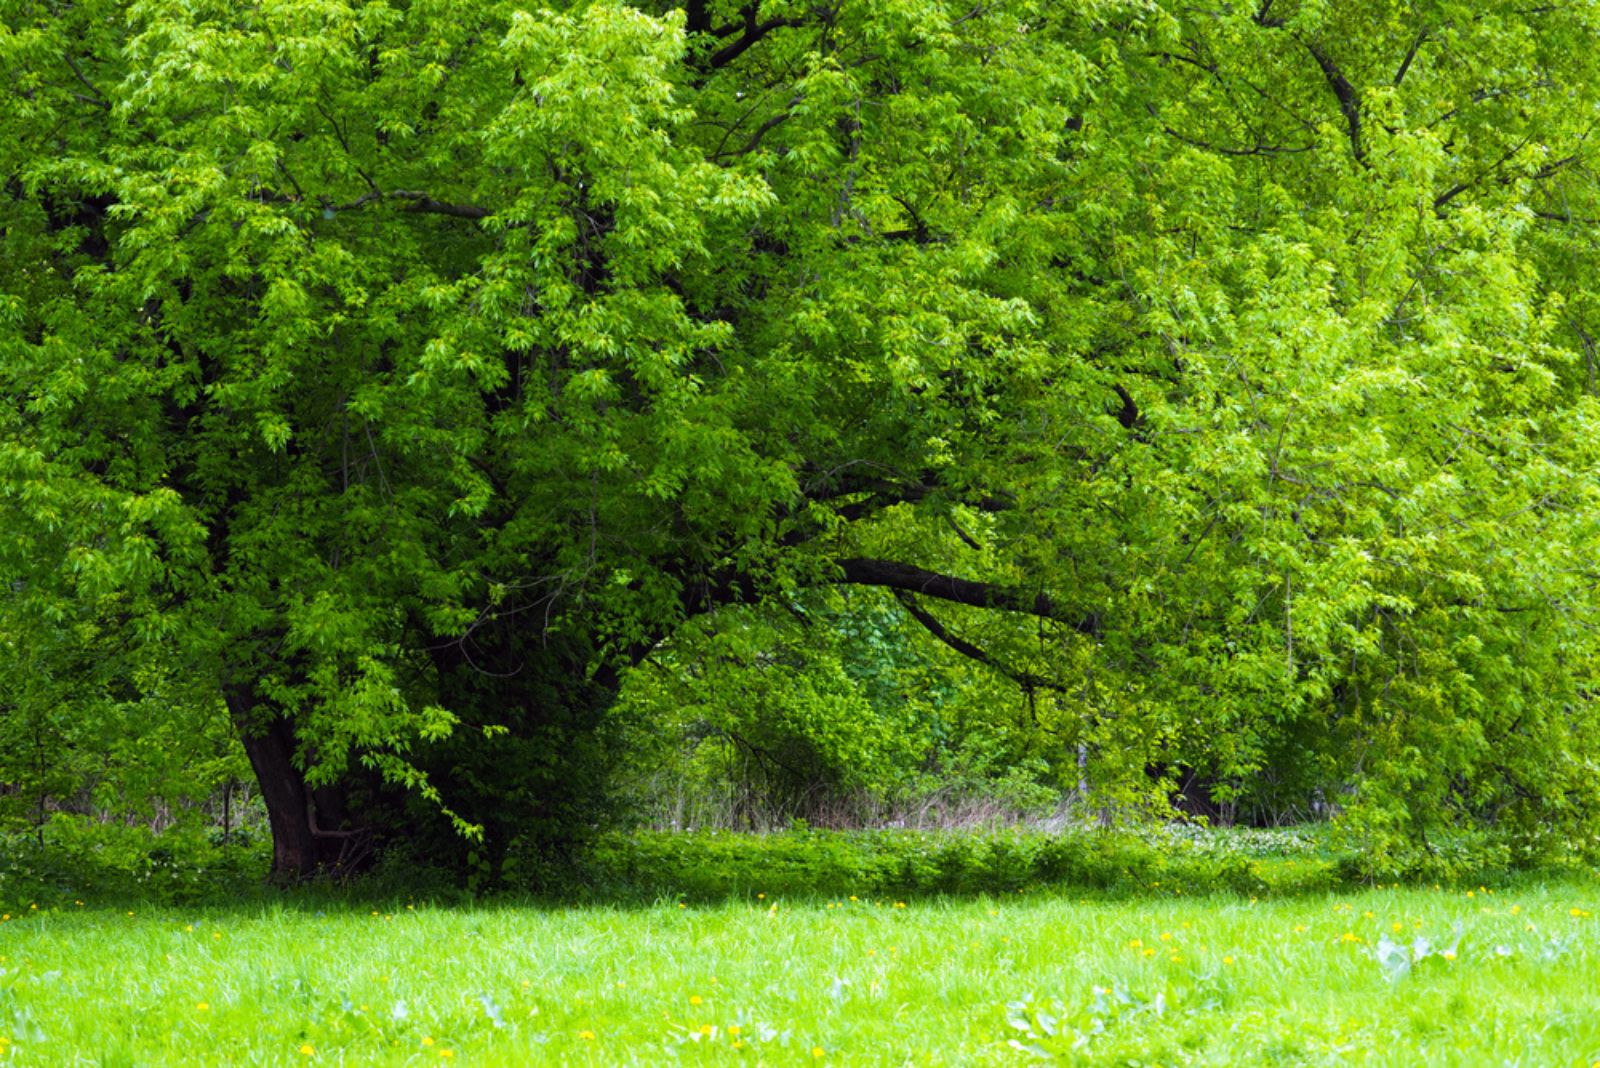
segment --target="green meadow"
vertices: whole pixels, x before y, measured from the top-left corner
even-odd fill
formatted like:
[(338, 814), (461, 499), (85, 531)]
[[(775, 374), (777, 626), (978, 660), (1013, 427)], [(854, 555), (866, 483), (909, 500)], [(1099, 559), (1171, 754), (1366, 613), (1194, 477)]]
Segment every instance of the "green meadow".
[(302, 900), (224, 908), (108, 908), (63, 901), (27, 902), (0, 924), (0, 1048), (15, 1065), (636, 1064), (695, 1063), (917, 1065), (1044, 1063), (1128, 1065), (1590, 1065), (1600, 1058), (1600, 885), (1573, 881), (1478, 889), (1411, 888), (1255, 900), (1245, 896), (1084, 898), (1043, 893), (910, 900), (741, 898), (707, 906), (666, 900), (647, 907), (435, 906), (419, 901), (377, 909)]

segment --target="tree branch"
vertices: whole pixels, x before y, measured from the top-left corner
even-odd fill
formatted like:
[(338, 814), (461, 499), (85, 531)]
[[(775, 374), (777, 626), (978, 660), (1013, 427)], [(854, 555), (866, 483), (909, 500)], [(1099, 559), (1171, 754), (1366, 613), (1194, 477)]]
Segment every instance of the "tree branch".
[(951, 576), (895, 561), (871, 558), (847, 558), (835, 561), (841, 572), (840, 582), (848, 584), (876, 586), (923, 595), (975, 607), (1029, 614), (1062, 622), (1081, 633), (1092, 635), (1099, 634), (1098, 620), (1094, 616), (1074, 617), (1043, 593), (1033, 594), (1012, 588)]
[(1362, 137), (1359, 93), (1325, 51), (1312, 42), (1305, 42), (1305, 46), (1320, 67), (1337, 100), (1348, 125), (1349, 137), (1354, 158), (1363, 167), (1367, 166)]
[(1429, 32), (1425, 27), (1417, 35), (1394, 75), (1392, 82), (1393, 86), (1399, 87), (1404, 79), (1420, 48), (1428, 40)]
[[(774, 30), (787, 27), (797, 27), (803, 24), (801, 19), (780, 16), (757, 23), (757, 3), (749, 3), (744, 8), (744, 32), (740, 37), (711, 55), (707, 61), (708, 66), (715, 71), (727, 65)], [(729, 30), (725, 28), (713, 32), (719, 37)]]
[(399, 210), (415, 213), (437, 214), (460, 218), (476, 220), (487, 218), (491, 213), (487, 208), (471, 204), (457, 204), (440, 201), (423, 191), (397, 190), (386, 192), (374, 190), (346, 204), (337, 205), (324, 201), (323, 206), (326, 211), (338, 212), (356, 210), (368, 204), (386, 199), (393, 199), (406, 202)]
[(951, 649), (994, 670), (1018, 683), (1027, 690), (1048, 689), (1060, 692), (1068, 692), (1065, 687), (1049, 678), (1010, 668), (998, 662), (983, 649), (948, 631), (938, 619), (918, 605), (913, 594), (900, 590), (895, 590), (894, 595), (903, 608), (934, 637)]
[(67, 53), (63, 58), (77, 81), (87, 89), (90, 96), (86, 98), (80, 94), (74, 94), (80, 100), (107, 111), (111, 111), (113, 107), (96, 86), (91, 83), (71, 54)]
[(711, 28), (708, 0), (689, 0), (685, 7), (685, 33), (691, 35), (701, 33), (710, 32)]

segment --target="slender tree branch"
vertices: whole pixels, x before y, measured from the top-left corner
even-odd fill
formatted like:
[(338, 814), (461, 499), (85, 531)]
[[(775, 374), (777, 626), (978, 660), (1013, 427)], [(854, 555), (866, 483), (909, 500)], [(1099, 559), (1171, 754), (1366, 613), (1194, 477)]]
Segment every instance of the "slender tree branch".
[(1000, 663), (991, 655), (976, 645), (948, 631), (938, 619), (917, 604), (914, 594), (895, 589), (894, 595), (903, 608), (934, 637), (953, 650), (994, 670), (1020, 684), (1027, 690), (1048, 689), (1060, 692), (1067, 692), (1067, 688), (1053, 680), (1042, 676), (1014, 669)]
[(1428, 40), (1429, 32), (1425, 27), (1417, 35), (1394, 75), (1392, 83), (1395, 87), (1399, 87), (1403, 81), (1421, 46)]
[(78, 94), (74, 94), (78, 99), (107, 111), (112, 110), (112, 106), (96, 86), (90, 82), (75, 59), (68, 52), (63, 58), (77, 81), (87, 89), (90, 96), (86, 98)]
[(966, 531), (950, 516), (946, 516), (945, 520), (947, 524), (962, 542), (975, 551), (981, 551), (982, 546), (973, 536)]

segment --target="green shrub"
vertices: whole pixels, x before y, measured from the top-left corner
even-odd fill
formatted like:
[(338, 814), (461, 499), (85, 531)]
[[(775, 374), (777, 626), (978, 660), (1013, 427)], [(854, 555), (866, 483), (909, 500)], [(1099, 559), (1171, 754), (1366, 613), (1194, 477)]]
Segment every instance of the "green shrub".
[(25, 904), (37, 900), (107, 899), (147, 901), (164, 904), (184, 904), (230, 897), (262, 882), (270, 859), (270, 841), (246, 832), (233, 832), (226, 841), (202, 827), (177, 827), (157, 834), (142, 826), (97, 821), (84, 817), (57, 813), (43, 828), (42, 840), (31, 835), (0, 839), (0, 902)]

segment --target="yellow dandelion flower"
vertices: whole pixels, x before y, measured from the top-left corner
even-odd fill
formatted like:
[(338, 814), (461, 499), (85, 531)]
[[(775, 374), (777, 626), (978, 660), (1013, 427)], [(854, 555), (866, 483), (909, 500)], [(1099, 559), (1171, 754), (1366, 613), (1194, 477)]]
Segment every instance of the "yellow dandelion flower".
[(309, 1057), (315, 1055), (315, 1050), (313, 1046), (309, 1044), (302, 1044), (297, 1051), (303, 1056)]
[(689, 1002), (692, 1005), (701, 1005), (703, 1002), (703, 998), (697, 994), (690, 997)]
[(1129, 941), (1127, 944), (1129, 948), (1139, 948), (1143, 946), (1142, 940), (1137, 938), (1136, 938)]
[(744, 1046), (744, 1042), (741, 1040), (735, 1040), (732, 1044), (732, 1049), (742, 1049)]
[(449, 1048), (444, 1048), (439, 1051), (440, 1058), (445, 1059), (453, 1058), (454, 1054), (453, 1050)]
[(1155, 956), (1156, 952), (1155, 948), (1147, 948), (1143, 950), (1143, 955), (1148, 958)]
[(594, 1031), (585, 1029), (579, 1032), (578, 1036), (580, 1040), (589, 1041), (593, 1041), (596, 1037)]
[(741, 1034), (741, 1029), (740, 1025), (734, 1024), (727, 1027), (727, 1033), (732, 1036), (737, 1036)]
[(1452, 950), (1446, 950), (1441, 955), (1444, 959), (1452, 961), (1456, 959), (1456, 953)]
[(1402, 931), (1404, 927), (1403, 923), (1397, 921), (1392, 924), (1392, 932), (1398, 933)]
[(1233, 965), (1235, 958), (1230, 955), (1223, 957), (1223, 963), (1226, 965)]
[(825, 1056), (825, 1051), (821, 1046), (813, 1047), (811, 1053), (814, 1058), (820, 1058)]
[(430, 1047), (435, 1044), (435, 1040), (430, 1036), (424, 1036), (421, 1040), (421, 1044), (425, 1047)]
[(699, 1029), (699, 1033), (706, 1036), (710, 1036), (713, 1032), (714, 1029), (712, 1025), (708, 1024), (702, 1024)]
[(1162, 942), (1170, 941), (1173, 937), (1170, 932), (1162, 932), (1159, 937)]

